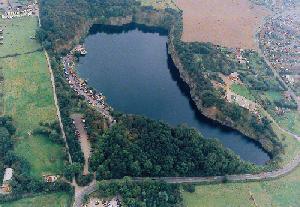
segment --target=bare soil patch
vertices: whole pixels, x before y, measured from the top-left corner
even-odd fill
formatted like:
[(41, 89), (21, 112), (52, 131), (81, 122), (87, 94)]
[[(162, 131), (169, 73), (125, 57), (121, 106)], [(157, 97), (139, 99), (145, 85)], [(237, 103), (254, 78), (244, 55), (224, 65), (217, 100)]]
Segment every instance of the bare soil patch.
[(183, 10), (183, 28), (184, 28), (182, 40), (186, 42), (192, 42), (196, 41), (201, 42), (210, 42), (214, 44), (231, 48), (256, 49), (257, 45), (255, 39), (255, 33), (259, 28), (264, 17), (268, 16), (271, 12), (264, 8), (256, 5), (251, 4), (248, 0), (176, 0), (176, 3), (181, 10)]

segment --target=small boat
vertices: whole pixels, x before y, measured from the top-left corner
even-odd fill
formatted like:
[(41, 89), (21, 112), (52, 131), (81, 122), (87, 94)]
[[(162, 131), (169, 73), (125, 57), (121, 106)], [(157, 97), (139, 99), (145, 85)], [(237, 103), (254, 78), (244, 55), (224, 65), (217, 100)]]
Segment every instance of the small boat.
[(83, 56), (87, 54), (87, 50), (84, 49), (80, 51), (80, 54)]

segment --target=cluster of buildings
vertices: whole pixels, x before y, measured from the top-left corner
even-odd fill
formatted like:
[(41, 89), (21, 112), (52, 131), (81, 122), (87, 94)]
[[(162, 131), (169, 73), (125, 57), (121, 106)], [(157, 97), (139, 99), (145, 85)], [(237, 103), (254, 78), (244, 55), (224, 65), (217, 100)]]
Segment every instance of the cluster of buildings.
[[(77, 50), (72, 50), (67, 56), (63, 58), (64, 71), (65, 77), (69, 84), (72, 89), (76, 92), (78, 96), (83, 96), (88, 103), (97, 109), (109, 122), (109, 124), (113, 124), (116, 122), (110, 114), (110, 112), (112, 109), (105, 101), (105, 97), (102, 93), (98, 93), (93, 90), (89, 89), (88, 85), (86, 80), (82, 80), (76, 73), (74, 69), (75, 67), (75, 62), (74, 51), (76, 51)], [(82, 46), (78, 46), (75, 48), (85, 48)]]
[(239, 63), (244, 64), (247, 62), (247, 59), (242, 56), (243, 49), (237, 48), (235, 52), (236, 56), (236, 60), (237, 59)]
[(267, 21), (265, 26), (263, 30), (259, 33), (260, 46), (263, 52), (275, 69), (280, 72), (282, 77), (285, 82), (291, 85), (295, 84), (297, 80), (295, 76), (300, 74), (300, 14), (300, 8), (292, 12), (284, 13), (281, 15), (271, 18)]
[(119, 207), (123, 206), (121, 204), (121, 198), (118, 196), (115, 197), (110, 200), (99, 200), (94, 198), (90, 199), (89, 203), (83, 206), (86, 207), (97, 207), (95, 206), (104, 207)]
[(14, 0), (8, 0), (4, 5), (3, 1), (1, 5), (2, 12), (3, 10), (1, 17), (3, 19), (11, 19), (17, 17), (29, 16), (38, 15), (38, 5), (37, 0), (33, 1), (35, 2), (30, 2), (26, 5), (24, 5)]

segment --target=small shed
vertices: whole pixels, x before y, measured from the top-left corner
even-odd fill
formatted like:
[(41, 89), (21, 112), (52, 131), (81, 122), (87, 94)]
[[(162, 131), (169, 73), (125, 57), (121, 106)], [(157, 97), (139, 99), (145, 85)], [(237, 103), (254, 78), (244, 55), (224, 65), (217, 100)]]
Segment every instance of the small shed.
[(13, 173), (13, 169), (11, 168), (6, 168), (5, 171), (3, 179), (3, 184), (8, 182), (12, 179)]

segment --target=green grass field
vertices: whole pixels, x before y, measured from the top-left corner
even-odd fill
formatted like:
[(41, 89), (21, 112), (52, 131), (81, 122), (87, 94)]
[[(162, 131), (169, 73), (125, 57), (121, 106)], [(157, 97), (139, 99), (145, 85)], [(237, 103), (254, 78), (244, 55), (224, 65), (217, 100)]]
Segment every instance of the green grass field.
[(69, 207), (71, 202), (71, 196), (66, 193), (55, 193), (51, 194), (45, 195), (36, 196), (36, 197), (20, 199), (20, 200), (8, 203), (2, 204), (0, 204), (0, 207)]
[(283, 115), (279, 116), (275, 116), (275, 119), (278, 124), (284, 128), (289, 130), (291, 132), (296, 134), (300, 136), (300, 117), (299, 113), (296, 112), (298, 111), (291, 111), (287, 112)]
[(249, 100), (250, 100), (254, 101), (255, 99), (251, 93), (246, 86), (239, 84), (233, 84), (231, 87), (232, 92), (233, 92), (248, 99)]
[(37, 22), (36, 18), (32, 17), (26, 17), (22, 18), (16, 18), (12, 20), (4, 20), (0, 19), (0, 24), (2, 27), (4, 31), (3, 35), (4, 39), (3, 41), (4, 45), (0, 45), (0, 57), (3, 57), (8, 55), (28, 53), (29, 52), (35, 51), (39, 49), (41, 49), (41, 45), (34, 40), (29, 38), (35, 36), (35, 32), (37, 27)]
[[(210, 185), (205, 185), (197, 186), (195, 193), (191, 193), (183, 192), (184, 203), (186, 207), (249, 207), (255, 207), (254, 199), (258, 207), (300, 207), (300, 168), (298, 167), (293, 173), (277, 180), (261, 182), (243, 183), (233, 183)], [(252, 193), (254, 200), (250, 198)]]
[(35, 40), (32, 40), (28, 37), (33, 36), (37, 27), (37, 19), (34, 17), (26, 17), (6, 21), (2, 20), (0, 22), (1, 25), (5, 25), (4, 45), (0, 47), (0, 56), (5, 56), (17, 53), (22, 54), (15, 57), (1, 58), (0, 65), (4, 76), (3, 101), (3, 110), (4, 114), (12, 116), (17, 128), (17, 134), (16, 132), (17, 141), (15, 149), (16, 153), (25, 158), (30, 162), (32, 168), (30, 173), (34, 176), (39, 178), (46, 173), (56, 174), (61, 172), (63, 168), (63, 147), (56, 145), (49, 141), (46, 137), (31, 135), (33, 130), (38, 126), (40, 122), (50, 122), (56, 120), (56, 109), (54, 103), (49, 73), (44, 53), (40, 51), (35, 51), (41, 47)]
[(274, 101), (278, 101), (284, 98), (282, 92), (276, 91), (268, 91), (264, 93), (267, 98), (271, 101), (273, 102)]
[[(275, 113), (275, 109), (272, 109), (272, 111), (269, 111), (270, 113), (279, 125), (283, 128), (288, 130), (289, 131), (298, 135), (300, 135), (300, 114), (295, 110), (288, 111), (288, 110), (282, 115), (278, 115)], [(275, 101), (279, 101), (283, 99), (284, 99), (283, 93), (278, 91), (268, 91), (264, 93), (264, 96), (269, 100), (273, 102)]]

